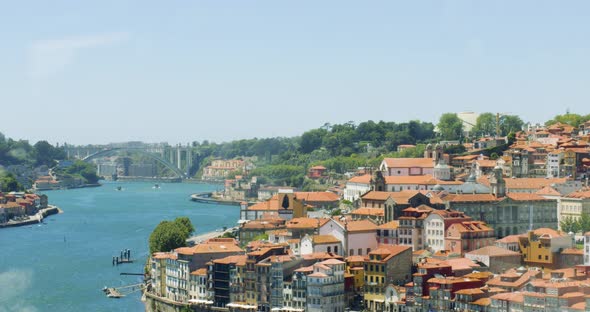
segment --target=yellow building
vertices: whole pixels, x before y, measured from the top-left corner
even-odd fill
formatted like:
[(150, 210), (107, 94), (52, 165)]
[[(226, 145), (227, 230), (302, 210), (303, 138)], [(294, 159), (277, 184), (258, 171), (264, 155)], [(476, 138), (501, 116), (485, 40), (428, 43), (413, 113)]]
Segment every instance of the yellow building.
[(361, 256), (350, 256), (346, 258), (347, 268), (346, 272), (353, 276), (354, 282), (354, 293), (362, 293), (364, 286), (364, 267), (365, 257)]
[(547, 228), (540, 228), (529, 232), (525, 235), (519, 237), (519, 246), (525, 265), (533, 267), (538, 267), (544, 270), (557, 269), (559, 265), (557, 259), (560, 252), (562, 250), (573, 247), (573, 241), (571, 237), (562, 232)]
[(365, 307), (370, 311), (384, 311), (385, 293), (386, 287), (391, 284), (398, 285), (403, 284), (411, 279), (412, 257), (412, 249), (410, 246), (388, 245), (381, 245), (376, 250), (369, 252), (369, 259), (365, 261), (364, 266), (364, 291), (364, 295)]

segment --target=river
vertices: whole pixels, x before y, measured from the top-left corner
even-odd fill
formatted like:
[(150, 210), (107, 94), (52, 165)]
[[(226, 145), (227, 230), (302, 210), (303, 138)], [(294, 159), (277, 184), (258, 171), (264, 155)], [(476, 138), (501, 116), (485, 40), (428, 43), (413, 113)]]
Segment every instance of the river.
[[(188, 197), (191, 193), (216, 190), (219, 186), (204, 184), (160, 184), (160, 189), (154, 189), (151, 183), (126, 183), (106, 182), (102, 187), (69, 190), (47, 191), (50, 203), (59, 206), (65, 213), (48, 217), (43, 225), (0, 229), (0, 312), (20, 311), (143, 311), (144, 307), (138, 293), (119, 299), (107, 299), (101, 290), (105, 286), (119, 286), (141, 282), (142, 276), (120, 276), (120, 272), (141, 273), (148, 253), (148, 238), (151, 232), (160, 221), (173, 219), (179, 216), (189, 216), (199, 235), (226, 226), (234, 226), (239, 216), (239, 208), (234, 206), (214, 205), (191, 202)], [(112, 256), (117, 255), (125, 248), (131, 249), (133, 259), (139, 259), (135, 263), (112, 266)], [(116, 190), (116, 186), (123, 186), (121, 191)]]

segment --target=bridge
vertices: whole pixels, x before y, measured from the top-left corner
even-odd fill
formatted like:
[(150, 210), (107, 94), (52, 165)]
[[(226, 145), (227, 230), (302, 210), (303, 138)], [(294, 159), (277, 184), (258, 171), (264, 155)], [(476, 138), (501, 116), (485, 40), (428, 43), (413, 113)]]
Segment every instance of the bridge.
[(172, 146), (165, 144), (148, 144), (137, 142), (124, 143), (104, 145), (76, 146), (65, 145), (64, 148), (68, 158), (73, 158), (82, 160), (86, 162), (90, 162), (96, 159), (115, 154), (119, 152), (129, 152), (141, 154), (150, 158), (161, 164), (173, 172), (176, 176), (184, 179), (190, 176), (190, 169), (193, 164), (193, 158), (195, 155), (192, 149), (189, 145), (185, 146), (178, 145)]

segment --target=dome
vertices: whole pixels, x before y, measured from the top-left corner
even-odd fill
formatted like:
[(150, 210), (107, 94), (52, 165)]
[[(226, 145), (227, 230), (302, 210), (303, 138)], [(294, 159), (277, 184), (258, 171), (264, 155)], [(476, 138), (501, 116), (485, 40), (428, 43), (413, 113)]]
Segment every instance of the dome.
[(426, 149), (432, 149), (432, 147), (433, 147), (431, 143), (429, 143), (426, 145)]
[(445, 190), (440, 184), (436, 184), (433, 188), (432, 190), (434, 191), (441, 192), (439, 191), (443, 191)]

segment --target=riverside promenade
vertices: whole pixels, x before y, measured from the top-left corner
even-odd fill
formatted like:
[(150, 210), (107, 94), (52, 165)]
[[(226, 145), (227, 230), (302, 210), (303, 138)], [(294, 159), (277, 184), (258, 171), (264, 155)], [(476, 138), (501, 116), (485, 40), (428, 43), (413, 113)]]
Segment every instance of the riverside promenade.
[(190, 237), (186, 240), (191, 244), (195, 244), (195, 245), (199, 243), (207, 240), (213, 238), (224, 235), (226, 233), (230, 233), (234, 231), (237, 231), (238, 227), (233, 227), (223, 231), (213, 231)]

